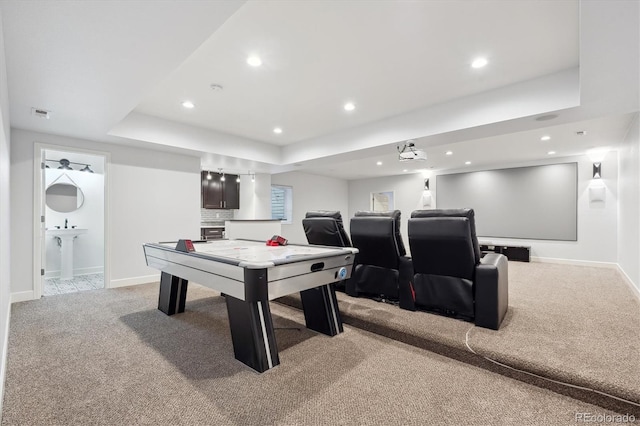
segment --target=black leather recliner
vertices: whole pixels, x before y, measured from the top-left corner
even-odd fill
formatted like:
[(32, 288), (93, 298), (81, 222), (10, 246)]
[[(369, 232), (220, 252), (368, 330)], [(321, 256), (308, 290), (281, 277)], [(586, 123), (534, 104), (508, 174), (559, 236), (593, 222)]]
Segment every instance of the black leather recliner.
[(413, 212), (407, 226), (413, 266), (413, 276), (409, 283), (401, 289), (400, 308), (414, 310), (418, 307), (474, 321), (477, 326), (498, 330), (508, 308), (508, 268), (507, 259), (503, 254), (489, 253), (482, 258), (476, 234), (474, 212), (471, 208), (457, 210), (419, 210)]
[(346, 293), (351, 296), (365, 295), (386, 300), (397, 301), (399, 297), (399, 285), (402, 280), (408, 281), (411, 275), (411, 260), (405, 256), (406, 252), (400, 232), (400, 210), (395, 210), (388, 212), (373, 212), (361, 211), (357, 212), (350, 222), (350, 229), (353, 246), (359, 250), (354, 262), (354, 269), (351, 277), (346, 284)]
[[(343, 226), (342, 216), (339, 211), (331, 211), (320, 210), (307, 212), (302, 222), (306, 237), (309, 244), (342, 247), (351, 247), (351, 242), (348, 235)], [(339, 281), (335, 283), (335, 290), (345, 291), (345, 281)]]
[(339, 211), (328, 211), (320, 210), (307, 212), (302, 222), (306, 237), (309, 244), (320, 245), (343, 247), (351, 247), (351, 242), (348, 235), (344, 229), (341, 215)]

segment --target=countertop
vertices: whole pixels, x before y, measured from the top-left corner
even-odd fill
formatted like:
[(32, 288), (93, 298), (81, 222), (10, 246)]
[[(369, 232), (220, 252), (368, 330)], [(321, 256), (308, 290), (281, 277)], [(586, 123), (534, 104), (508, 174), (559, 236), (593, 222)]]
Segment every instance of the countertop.
[(230, 222), (281, 222), (281, 219), (230, 219), (232, 220), (227, 220)]
[(220, 228), (224, 229), (226, 227), (225, 226), (224, 222), (202, 222), (201, 224), (201, 228)]

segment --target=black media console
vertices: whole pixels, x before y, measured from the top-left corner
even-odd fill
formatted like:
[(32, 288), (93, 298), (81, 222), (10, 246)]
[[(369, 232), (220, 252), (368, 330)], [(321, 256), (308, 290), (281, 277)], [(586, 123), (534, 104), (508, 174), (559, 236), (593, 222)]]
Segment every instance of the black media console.
[(515, 261), (530, 262), (530, 246), (508, 246), (502, 245), (484, 244), (480, 243), (480, 249), (483, 254), (490, 253), (499, 253), (504, 255), (510, 260)]

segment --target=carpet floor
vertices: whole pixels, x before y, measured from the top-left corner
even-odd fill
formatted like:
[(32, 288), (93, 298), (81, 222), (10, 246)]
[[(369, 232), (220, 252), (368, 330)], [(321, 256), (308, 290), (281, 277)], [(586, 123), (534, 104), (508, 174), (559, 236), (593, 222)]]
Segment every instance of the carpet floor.
[[(499, 331), (475, 327), (471, 323), (430, 313), (405, 311), (396, 306), (361, 297), (354, 298), (337, 291), (342, 318), (347, 324), (450, 357), (506, 374), (513, 375), (510, 371), (487, 364), (485, 356), (513, 367), (545, 377), (602, 392), (640, 404), (640, 303), (616, 270), (604, 268), (538, 263), (509, 262), (509, 310)], [(640, 405), (629, 406), (598, 393), (571, 389), (522, 375), (513, 376), (609, 408), (631, 410), (640, 414)], [(287, 305), (301, 308), (299, 296), (293, 295), (277, 300)], [(467, 335), (469, 344), (479, 355), (472, 354), (465, 345)]]
[(54, 296), (12, 305), (2, 425), (136, 425), (141, 424), (229, 425), (424, 424), (451, 425), (563, 425), (576, 424), (577, 416), (599, 416), (611, 420), (625, 420), (618, 413), (454, 359), (347, 325), (344, 333), (332, 338), (306, 329), (301, 311), (275, 303), (271, 303), (281, 365), (260, 375), (234, 359), (224, 299), (215, 292), (190, 283), (186, 313), (169, 317), (157, 310), (157, 283), (125, 288), (97, 290)]

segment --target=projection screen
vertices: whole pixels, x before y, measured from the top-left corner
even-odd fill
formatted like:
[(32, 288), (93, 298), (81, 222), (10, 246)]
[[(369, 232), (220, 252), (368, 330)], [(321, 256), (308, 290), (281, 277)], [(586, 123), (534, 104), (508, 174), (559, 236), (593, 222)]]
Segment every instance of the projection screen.
[(437, 175), (436, 180), (436, 204), (438, 209), (473, 208), (475, 212), (477, 236), (482, 237), (494, 237), (551, 240), (577, 241), (577, 162), (559, 164), (503, 169), (444, 175)]

